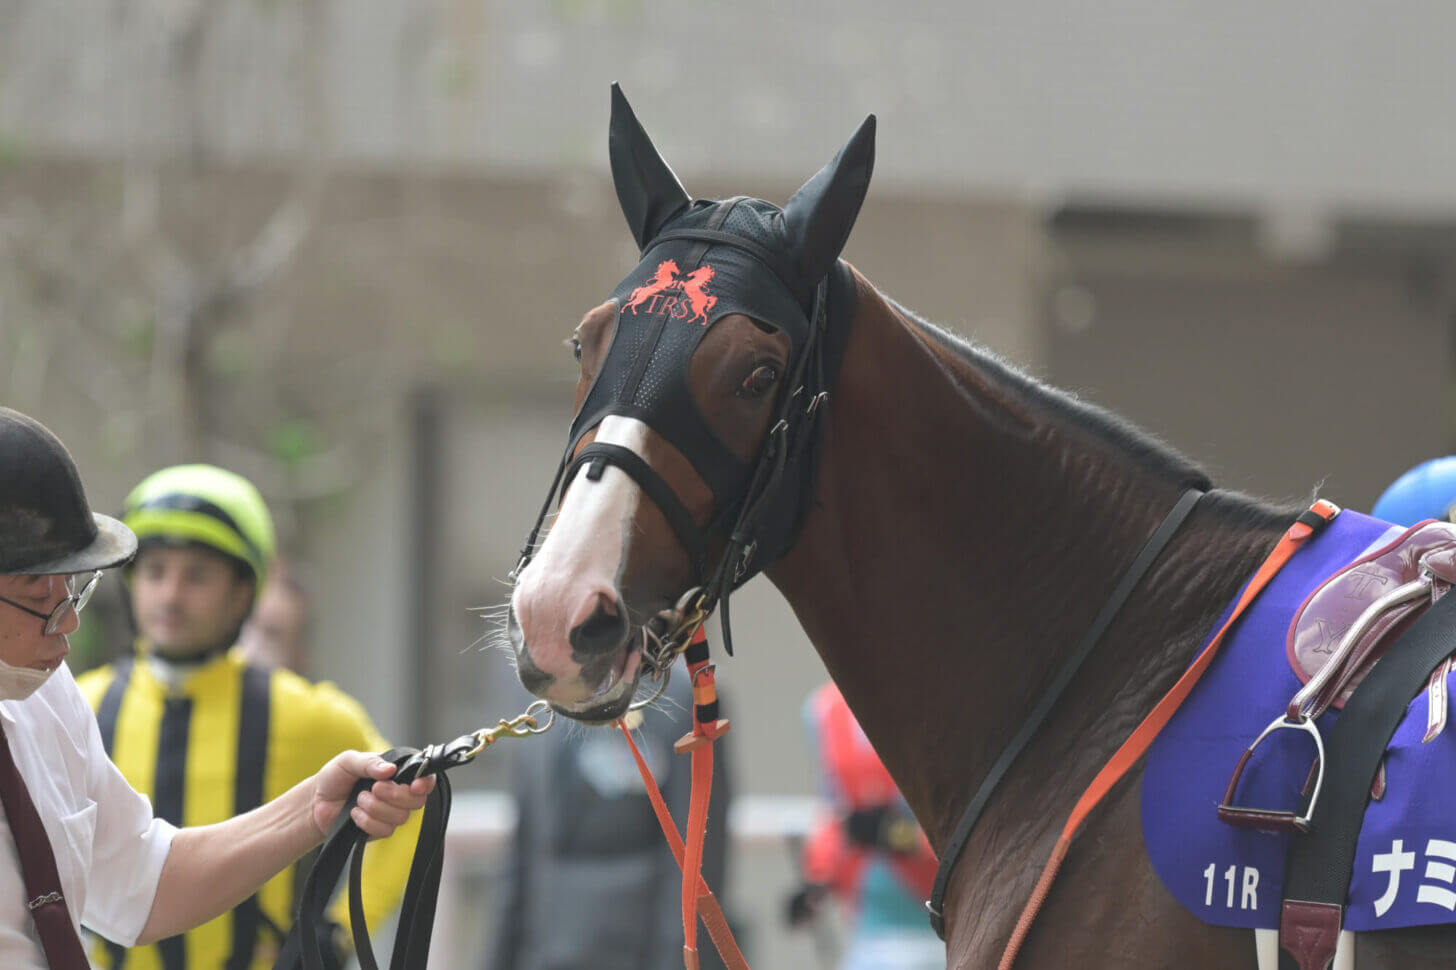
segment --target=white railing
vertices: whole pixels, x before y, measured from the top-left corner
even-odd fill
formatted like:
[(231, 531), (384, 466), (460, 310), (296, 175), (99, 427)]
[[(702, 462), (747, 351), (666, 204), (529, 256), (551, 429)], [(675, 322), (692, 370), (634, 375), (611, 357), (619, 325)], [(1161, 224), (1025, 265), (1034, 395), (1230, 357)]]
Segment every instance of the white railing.
[[(503, 853), (516, 825), (515, 801), (507, 794), (490, 791), (460, 792), (455, 796), (448, 830), (434, 935), (432, 939), (430, 966), (454, 966), (458, 955), (470, 947), (470, 934), (478, 933), (479, 920), (462, 911), (464, 880), (484, 862)], [(728, 811), (728, 836), (735, 849), (771, 847), (805, 835), (821, 803), (811, 796), (769, 795), (736, 796)]]

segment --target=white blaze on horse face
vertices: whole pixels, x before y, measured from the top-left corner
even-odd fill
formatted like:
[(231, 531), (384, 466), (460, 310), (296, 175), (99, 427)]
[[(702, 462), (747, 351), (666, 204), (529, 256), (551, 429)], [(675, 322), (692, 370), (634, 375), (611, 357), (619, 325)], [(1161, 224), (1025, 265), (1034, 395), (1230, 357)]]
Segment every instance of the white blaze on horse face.
[[(581, 683), (581, 665), (574, 660), (569, 632), (590, 617), (601, 597), (619, 609), (618, 579), (625, 557), (626, 542), (641, 499), (641, 488), (621, 469), (608, 464), (599, 480), (593, 482), (582, 472), (574, 478), (542, 547), (521, 575), (512, 599), (525, 647), (534, 665), (555, 679), (544, 696), (557, 703), (572, 704), (588, 700), (598, 685)], [(622, 446), (642, 456), (648, 439), (648, 427), (638, 419), (608, 415), (599, 425), (595, 441)]]

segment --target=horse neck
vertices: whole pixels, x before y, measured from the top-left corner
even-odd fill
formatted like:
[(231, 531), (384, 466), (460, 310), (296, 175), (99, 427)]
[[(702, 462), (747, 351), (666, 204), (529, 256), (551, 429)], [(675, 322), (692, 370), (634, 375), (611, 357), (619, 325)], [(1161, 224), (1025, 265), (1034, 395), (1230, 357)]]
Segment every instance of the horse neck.
[[(857, 310), (834, 396), (814, 508), (793, 551), (770, 572), (937, 848), (942, 845), (974, 789), (1089, 625), (1119, 577), (1197, 472), (1129, 430), (1127, 443), (1077, 416), (1079, 406), (912, 322), (859, 276)], [(1198, 640), (1277, 536), (1281, 514), (1227, 494), (1205, 498), (1128, 602), (1021, 764), (1067, 752), (1111, 751), (1186, 665)], [(1086, 770), (1057, 771), (1058, 784), (1082, 778)], [(1024, 796), (1047, 796), (1040, 774)]]

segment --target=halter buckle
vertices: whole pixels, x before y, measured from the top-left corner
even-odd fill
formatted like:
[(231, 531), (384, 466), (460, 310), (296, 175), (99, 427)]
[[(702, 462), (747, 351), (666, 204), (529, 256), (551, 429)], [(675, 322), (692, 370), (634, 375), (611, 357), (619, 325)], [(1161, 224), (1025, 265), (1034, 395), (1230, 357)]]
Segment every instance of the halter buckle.
[(743, 548), (738, 562), (735, 566), (735, 582), (741, 579), (746, 573), (758, 548), (758, 541), (755, 539)]
[(520, 574), (528, 564), (531, 557), (529, 553), (523, 551), (516, 564), (508, 573), (508, 579), (513, 583), (517, 581)]

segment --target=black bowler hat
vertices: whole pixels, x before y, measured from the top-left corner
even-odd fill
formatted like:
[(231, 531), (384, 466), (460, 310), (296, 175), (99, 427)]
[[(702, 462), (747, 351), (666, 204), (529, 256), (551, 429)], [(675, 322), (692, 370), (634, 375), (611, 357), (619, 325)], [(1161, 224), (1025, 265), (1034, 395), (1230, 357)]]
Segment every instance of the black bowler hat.
[(0, 574), (42, 575), (85, 572), (121, 565), (134, 556), (138, 541), (130, 529), (112, 517), (91, 513), (75, 464), (62, 443), (45, 427), (23, 414), (0, 406)]

